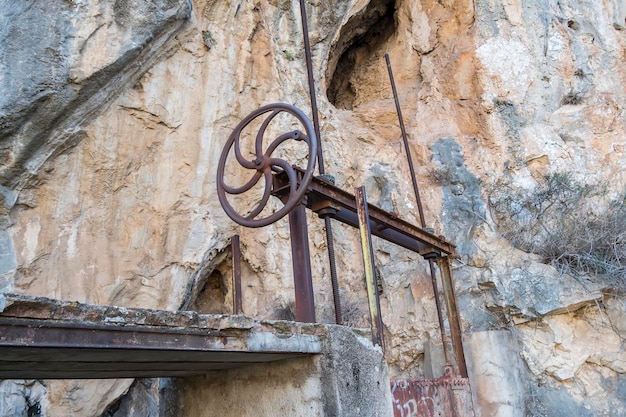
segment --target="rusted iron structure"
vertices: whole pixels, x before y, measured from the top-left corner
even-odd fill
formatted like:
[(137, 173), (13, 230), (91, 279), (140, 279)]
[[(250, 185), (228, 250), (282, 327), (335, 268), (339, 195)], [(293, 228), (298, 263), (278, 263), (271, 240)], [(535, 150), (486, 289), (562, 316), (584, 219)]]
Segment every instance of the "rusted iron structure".
[[(391, 381), (395, 417), (424, 416), (470, 417), (474, 414), (462, 342), (460, 322), (449, 259), (455, 256), (455, 246), (428, 230), (426, 225), (411, 155), (389, 58), (386, 59), (419, 214), (421, 227), (413, 225), (367, 202), (364, 186), (351, 194), (336, 186), (324, 168), (304, 0), (300, 0), (313, 122), (298, 108), (284, 103), (271, 104), (255, 110), (240, 122), (228, 139), (219, 160), (217, 174), (218, 197), (227, 215), (242, 226), (255, 228), (266, 226), (288, 216), (291, 239), (297, 321), (311, 323), (316, 321), (306, 215), (306, 209), (315, 213), (325, 221), (336, 322), (342, 322), (331, 222), (335, 220), (360, 230), (373, 342), (384, 348), (384, 327), (379, 298), (372, 237), (376, 236), (417, 253), (429, 262), (446, 362), (444, 377), (434, 379), (409, 379)], [(248, 364), (303, 357), (322, 353), (321, 342), (325, 335), (317, 326), (295, 324), (291, 337), (295, 341), (288, 346), (282, 345), (284, 328), (241, 316), (204, 316), (193, 313), (175, 313), (113, 307), (82, 306), (76, 303), (40, 299), (32, 300), (17, 296), (9, 300), (4, 296), (0, 325), (0, 379), (164, 377), (197, 375), (213, 370), (244, 366)], [(233, 265), (233, 310), (236, 315), (243, 312), (241, 284), (241, 250), (239, 236), (233, 236), (231, 242)], [(303, 169), (273, 155), (277, 149), (290, 141), (304, 143), (308, 149), (307, 167)], [(264, 185), (260, 200), (252, 210), (241, 213), (231, 205), (228, 196), (242, 195), (256, 186), (262, 180)], [(240, 167), (252, 172), (250, 177), (243, 185), (231, 186), (226, 182), (226, 162), (232, 154)], [(264, 148), (266, 133), (276, 131), (271, 127), (280, 114), (290, 116), (301, 128), (279, 134)], [(453, 362), (446, 346), (446, 331), (438, 289), (436, 268), (441, 279), (454, 358)], [(243, 131), (259, 121), (251, 157), (242, 152)], [(284, 206), (267, 214), (266, 207), (272, 195), (281, 200)], [(264, 327), (262, 342), (249, 334), (259, 326)], [(316, 161), (320, 175), (315, 175)]]
[[(219, 160), (217, 172), (217, 185), (218, 197), (226, 213), (236, 222), (247, 227), (263, 227), (289, 215), (297, 321), (315, 322), (315, 310), (305, 209), (310, 209), (325, 220), (336, 321), (341, 324), (341, 311), (338, 294), (338, 286), (332, 240), (331, 219), (360, 229), (367, 283), (373, 341), (384, 347), (383, 325), (377, 289), (371, 235), (377, 236), (415, 252), (428, 261), (430, 269), (445, 357), (448, 366), (455, 365), (459, 376), (467, 378), (467, 371), (462, 343), (461, 330), (449, 260), (455, 253), (454, 245), (435, 235), (427, 229), (405, 128), (390, 62), (386, 55), (387, 65), (418, 208), (421, 227), (410, 224), (394, 215), (366, 202), (364, 189), (357, 189), (354, 196), (342, 190), (325, 176), (308, 32), (305, 3), (301, 0), (300, 5), (313, 122), (300, 110), (290, 104), (276, 103), (264, 106), (252, 112), (239, 123), (227, 141)], [(278, 148), (290, 140), (305, 142), (308, 147), (307, 169), (302, 169), (272, 155)], [(250, 190), (258, 184), (262, 178), (264, 183), (262, 197), (253, 209), (240, 214), (228, 200)], [(265, 137), (277, 116), (284, 112), (303, 128), (280, 134), (268, 142)], [(242, 169), (250, 171), (250, 179), (241, 186), (228, 185), (226, 179), (226, 165), (231, 154)], [(448, 352), (444, 322), (437, 281), (435, 263), (440, 271), (454, 357), (453, 362)], [(267, 214), (266, 207), (271, 194), (283, 202), (283, 207)], [(243, 156), (241, 142), (250, 136), (254, 139), (252, 156)], [(244, 130), (253, 128), (260, 117), (264, 117), (256, 134), (243, 135)], [(314, 176), (316, 159), (320, 176)], [(235, 280), (240, 280), (240, 272), (235, 271)], [(265, 150), (263, 143), (270, 143)]]
[[(372, 240), (373, 235), (415, 252), (428, 261), (445, 359), (445, 375), (438, 379), (408, 380), (396, 381), (392, 384), (396, 416), (444, 416), (457, 417), (473, 415), (467, 368), (463, 348), (460, 321), (449, 260), (455, 255), (455, 247), (442, 237), (436, 236), (427, 228), (414, 167), (389, 56), (385, 57), (411, 179), (421, 227), (413, 225), (367, 202), (364, 187), (356, 188), (353, 195), (335, 186), (331, 176), (326, 175), (323, 156), (307, 23), (305, 0), (300, 0), (300, 7), (313, 123), (302, 112), (289, 104), (278, 103), (266, 106), (253, 112), (240, 123), (230, 137), (222, 153), (218, 167), (218, 196), (228, 215), (239, 224), (249, 227), (261, 227), (278, 220), (288, 214), (291, 239), (297, 321), (316, 321), (305, 208), (315, 212), (325, 223), (336, 323), (342, 323), (331, 219), (359, 229), (361, 240), (373, 342), (384, 348), (384, 327), (380, 306)], [(302, 169), (272, 155), (277, 147), (289, 139), (306, 142), (309, 150), (307, 169)], [(304, 129), (278, 135), (267, 148), (263, 149), (265, 133), (272, 120), (283, 111), (294, 117)], [(259, 204), (254, 209), (239, 214), (229, 203), (229, 195), (239, 195), (256, 185), (264, 177), (264, 191)], [(252, 171), (251, 179), (240, 187), (229, 187), (225, 181), (225, 166), (232, 147), (239, 166)], [(241, 153), (241, 133), (257, 116), (270, 112), (255, 135), (254, 156), (247, 160)], [(280, 199), (285, 206), (268, 215), (262, 214), (271, 194)], [(447, 334), (437, 278), (437, 268), (441, 281), (449, 330)], [(241, 282), (240, 271), (235, 269), (235, 282)], [(316, 159), (320, 176), (313, 174)], [(448, 341), (452, 345), (453, 357), (449, 354)]]
[(242, 314), (243, 312), (242, 296), (241, 277), (241, 253), (240, 238), (238, 234), (231, 237), (231, 249), (233, 269), (233, 314)]
[(394, 412), (394, 417), (432, 417), (451, 416), (466, 417), (474, 415), (474, 411), (471, 392), (468, 379), (446, 375), (437, 379), (419, 379), (391, 380)]
[[(303, 37), (308, 83), (312, 117), (314, 129), (317, 141), (317, 155), (318, 167), (320, 175), (326, 175), (324, 159), (323, 155), (316, 95), (309, 35), (305, 0), (300, 0), (299, 3), (300, 8)], [(343, 320), (341, 310), (341, 306), (339, 294), (334, 243), (334, 239), (332, 231), (332, 224), (330, 219), (325, 218), (325, 231), (330, 272), (334, 306), (335, 320), (337, 324), (342, 324)]]
[[(405, 150), (413, 188), (421, 226), (422, 228), (426, 229), (426, 223), (414, 166), (402, 113), (390, 59), (388, 54), (385, 54), (385, 58), (396, 109), (401, 130), (403, 145)], [(437, 280), (433, 259), (428, 260), (435, 301), (440, 332), (444, 355), (446, 363), (450, 363), (449, 355), (447, 345), (445, 342), (446, 334), (445, 330), (441, 303), (439, 295)]]

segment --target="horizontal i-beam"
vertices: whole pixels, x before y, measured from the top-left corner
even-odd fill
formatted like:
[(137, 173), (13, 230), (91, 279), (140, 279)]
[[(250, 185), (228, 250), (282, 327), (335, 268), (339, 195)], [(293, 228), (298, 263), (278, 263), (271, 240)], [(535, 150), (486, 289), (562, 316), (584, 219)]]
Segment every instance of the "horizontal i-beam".
[[(371, 233), (376, 236), (420, 254), (425, 258), (436, 258), (440, 256), (456, 255), (455, 246), (447, 241), (403, 220), (392, 214), (368, 202), (369, 221)], [(304, 203), (306, 207), (317, 213), (322, 218), (329, 217), (358, 229), (359, 225), (355, 196), (337, 187), (322, 177), (314, 177), (306, 194)], [(284, 173), (276, 173), (274, 177), (274, 195), (280, 196), (289, 190), (289, 183)], [(298, 184), (304, 173), (302, 169), (294, 167), (298, 174)]]

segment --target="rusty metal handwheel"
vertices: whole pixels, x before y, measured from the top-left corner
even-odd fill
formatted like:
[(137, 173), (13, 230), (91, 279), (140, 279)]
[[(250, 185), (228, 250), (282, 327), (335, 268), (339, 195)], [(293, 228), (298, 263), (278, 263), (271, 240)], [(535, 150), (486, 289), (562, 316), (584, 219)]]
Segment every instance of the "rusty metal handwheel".
[[(291, 105), (283, 103), (274, 103), (259, 108), (248, 115), (240, 122), (229, 137), (221, 154), (218, 165), (217, 174), (217, 185), (218, 197), (223, 208), (229, 217), (240, 225), (253, 228), (266, 226), (282, 218), (301, 202), (314, 175), (317, 151), (317, 142), (312, 123), (302, 111)], [(290, 139), (305, 142), (308, 146), (308, 158), (307, 167), (304, 175), (298, 185), (296, 173), (291, 164), (282, 159), (271, 156), (278, 146)], [(289, 179), (289, 192), (282, 208), (265, 217), (256, 218), (264, 209), (272, 192), (272, 172), (284, 172)], [(282, 112), (288, 113), (296, 118), (304, 128), (304, 132), (296, 130), (282, 134), (272, 141), (266, 151), (262, 149), (265, 132), (271, 121)], [(245, 215), (238, 213), (228, 200), (226, 194), (237, 195), (245, 193), (257, 184), (261, 177), (264, 177), (265, 187), (261, 200), (254, 209)], [(250, 180), (240, 187), (231, 187), (224, 182), (225, 167), (228, 155), (233, 145), (235, 157), (240, 166), (246, 169), (255, 171)], [(262, 123), (256, 136), (255, 145), (255, 157), (252, 161), (247, 159), (241, 154), (240, 136), (244, 128), (257, 118), (266, 114), (270, 113)]]

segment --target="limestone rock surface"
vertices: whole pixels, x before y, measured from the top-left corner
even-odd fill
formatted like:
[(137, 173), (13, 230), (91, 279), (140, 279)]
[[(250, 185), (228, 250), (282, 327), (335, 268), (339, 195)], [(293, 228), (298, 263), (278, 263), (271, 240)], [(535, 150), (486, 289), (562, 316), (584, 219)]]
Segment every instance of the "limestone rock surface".
[[(306, 2), (326, 170), (345, 191), (364, 184), (370, 201), (417, 225), (419, 221), (383, 56), (390, 54), (425, 212), (425, 224), (458, 245), (453, 270), (465, 333), (481, 332), (471, 343), (475, 372), (488, 372), (520, 390), (518, 398), (481, 398), (482, 415), (518, 416), (506, 403), (523, 405), (526, 415), (625, 416), (624, 313), (623, 293), (615, 292), (605, 277), (564, 274), (540, 256), (515, 246), (497, 203), (537, 188), (547, 175), (566, 175), (578, 184), (602, 185), (604, 197), (590, 200), (589, 206), (602, 210), (626, 191), (626, 7), (622, 0), (476, 0), (446, 1), (424, 0), (318, 0)], [(285, 318), (292, 314), (294, 295), (287, 219), (261, 229), (240, 228), (225, 215), (216, 197), (216, 168), (222, 148), (235, 125), (254, 109), (280, 100), (310, 112), (298, 2), (270, 0), (232, 2), (167, 0), (153, 2), (80, 0), (48, 2), (0, 0), (0, 87), (0, 290), (99, 304), (174, 310), (192, 308), (204, 313), (232, 312), (230, 236), (241, 235), (244, 313), (265, 318)], [(374, 241), (391, 377), (424, 376), (424, 342), (440, 337), (427, 263), (415, 254), (378, 240)], [(3, 381), (3, 415), (28, 415), (28, 408), (41, 403), (42, 415), (110, 416), (117, 400), (133, 382), (69, 382)], [(334, 232), (344, 317), (349, 324), (367, 327), (367, 307), (358, 237), (354, 230), (336, 224)], [(327, 323), (334, 318), (323, 222), (309, 214), (309, 229), (317, 318)], [(510, 379), (505, 368), (487, 361), (496, 345), (510, 346), (511, 337), (490, 331), (509, 332), (518, 342), (516, 378)], [(147, 394), (161, 391), (153, 385), (136, 383), (126, 397), (145, 403)], [(290, 147), (283, 155), (301, 166), (306, 158)], [(246, 197), (241, 204), (255, 204), (254, 197)]]

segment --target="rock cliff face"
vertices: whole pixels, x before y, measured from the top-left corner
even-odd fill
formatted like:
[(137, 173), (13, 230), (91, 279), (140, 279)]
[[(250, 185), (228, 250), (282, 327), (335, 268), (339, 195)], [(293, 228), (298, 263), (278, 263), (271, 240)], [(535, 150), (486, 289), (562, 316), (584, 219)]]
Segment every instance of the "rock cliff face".
[[(417, 214), (383, 55), (390, 53), (428, 224), (458, 246), (454, 274), (483, 416), (626, 416), (626, 328), (624, 234), (626, 176), (626, 4), (619, 0), (464, 0), (460, 1), (408, 0), (318, 0), (307, 3), (326, 169), (346, 191), (365, 184), (370, 201), (417, 225)], [(229, 240), (234, 233), (242, 236), (245, 314), (277, 319), (289, 315), (293, 298), (288, 223), (284, 220), (261, 229), (240, 228), (226, 217), (216, 198), (215, 171), (221, 149), (234, 126), (257, 106), (279, 101), (294, 104), (310, 114), (298, 2), (270, 0), (232, 2), (165, 0), (155, 2), (78, 0), (45, 2), (0, 0), (0, 87), (0, 289), (99, 304), (168, 309), (192, 308), (205, 313), (231, 312)], [(432, 291), (425, 261), (390, 244), (375, 241), (392, 376), (423, 376), (425, 341), (439, 338)], [(159, 391), (155, 384), (126, 381), (4, 381), (0, 415), (117, 415), (130, 406), (115, 401), (132, 387), (125, 399)], [(356, 232), (337, 225), (334, 232), (344, 316), (353, 325), (366, 325), (366, 302)], [(318, 320), (332, 322), (333, 313), (323, 223), (311, 216), (309, 226)], [(590, 251), (573, 238), (600, 231), (609, 249), (593, 267), (583, 261)], [(599, 229), (596, 224), (609, 218), (614, 222)]]

